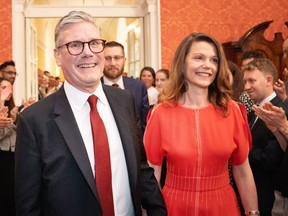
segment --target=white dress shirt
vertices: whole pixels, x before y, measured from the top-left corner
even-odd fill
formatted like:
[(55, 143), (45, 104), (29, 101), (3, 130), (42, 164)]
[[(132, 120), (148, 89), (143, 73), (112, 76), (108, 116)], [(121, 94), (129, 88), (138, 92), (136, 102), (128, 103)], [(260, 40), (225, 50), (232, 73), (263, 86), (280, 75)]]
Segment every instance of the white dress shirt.
[(154, 105), (158, 103), (158, 96), (159, 92), (158, 91), (155, 87), (151, 86), (151, 87), (147, 89), (149, 104), (150, 105)]
[[(130, 216), (134, 215), (134, 210), (129, 183), (127, 167), (124, 153), (118, 129), (114, 117), (107, 99), (102, 87), (101, 81), (93, 94), (98, 97), (97, 107), (99, 114), (102, 119), (106, 129), (109, 143), (111, 163), (112, 175), (112, 184), (114, 207), (115, 216)], [(84, 142), (89, 159), (92, 171), (95, 177), (94, 163), (95, 163), (94, 159), (93, 140), (90, 119), (90, 107), (88, 101), (87, 103), (88, 98), (91, 94), (83, 92), (74, 87), (66, 81), (64, 83), (64, 88), (69, 102), (73, 112), (79, 129)]]
[[(119, 79), (116, 83), (117, 85), (118, 83), (119, 87), (119, 88), (124, 89), (126, 89), (124, 87), (123, 78), (121, 75)], [(113, 82), (111, 81), (104, 76), (103, 75), (104, 84), (111, 86), (113, 85), (111, 84), (116, 84)]]
[[(260, 105), (258, 106), (263, 106), (265, 103), (270, 102), (275, 96), (276, 98), (276, 93), (274, 92), (271, 94), (258, 104)], [(255, 124), (258, 119), (258, 117), (257, 115), (253, 125)]]

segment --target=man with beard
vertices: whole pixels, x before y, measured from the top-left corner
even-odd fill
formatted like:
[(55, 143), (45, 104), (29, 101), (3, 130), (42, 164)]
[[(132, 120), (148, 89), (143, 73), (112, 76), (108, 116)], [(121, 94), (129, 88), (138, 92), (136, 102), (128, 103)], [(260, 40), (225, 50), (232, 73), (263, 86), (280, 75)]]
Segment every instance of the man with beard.
[(141, 117), (141, 125), (144, 133), (146, 125), (146, 120), (147, 114), (149, 110), (149, 106), (147, 90), (144, 84), (138, 80), (131, 78), (127, 77), (123, 75), (126, 59), (123, 45), (115, 41), (110, 41), (105, 44), (104, 55), (105, 59), (104, 74), (102, 81), (105, 85), (110, 85), (126, 90), (132, 94), (139, 110)]
[(17, 75), (18, 75), (16, 71), (15, 63), (12, 59), (11, 61), (7, 61), (0, 65), (0, 77), (1, 77), (6, 80), (7, 80), (13, 85), (15, 81)]

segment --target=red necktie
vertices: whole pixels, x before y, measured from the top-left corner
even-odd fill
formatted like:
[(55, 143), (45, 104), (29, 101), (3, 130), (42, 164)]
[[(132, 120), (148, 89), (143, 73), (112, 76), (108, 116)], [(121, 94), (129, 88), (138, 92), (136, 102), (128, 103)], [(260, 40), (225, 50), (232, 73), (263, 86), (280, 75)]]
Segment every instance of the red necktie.
[(120, 86), (116, 83), (113, 83), (112, 86), (118, 88)]
[(97, 107), (97, 102), (98, 98), (94, 95), (92, 95), (88, 98), (88, 102), (90, 106), (90, 118), (93, 137), (94, 149), (95, 166), (96, 186), (100, 200), (103, 212), (103, 216), (114, 216), (114, 207), (113, 200), (112, 185), (111, 168), (109, 147), (107, 135), (104, 124), (98, 112)]

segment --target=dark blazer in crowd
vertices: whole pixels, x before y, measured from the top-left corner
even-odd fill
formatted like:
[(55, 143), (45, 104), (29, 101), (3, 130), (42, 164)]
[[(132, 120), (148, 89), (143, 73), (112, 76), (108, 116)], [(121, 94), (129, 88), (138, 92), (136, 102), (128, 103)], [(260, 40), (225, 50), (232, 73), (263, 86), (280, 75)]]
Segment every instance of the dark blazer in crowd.
[[(288, 198), (288, 148), (286, 148), (285, 155), (283, 160), (275, 176), (274, 182), (274, 186), (275, 190), (279, 191), (284, 197)], [(288, 108), (288, 99), (286, 99), (285, 101), (284, 99), (284, 104), (286, 107), (287, 110)], [(285, 84), (286, 88), (286, 92), (288, 92), (288, 81), (286, 81)]]
[[(150, 107), (149, 106), (148, 95), (147, 90), (145, 84), (140, 81), (139, 80), (128, 77), (122, 76), (123, 80), (124, 88), (126, 90), (134, 96), (134, 99), (138, 109), (140, 113), (141, 121), (141, 126), (144, 133), (146, 125), (146, 120), (148, 112)], [(104, 82), (102, 76), (101, 80), (102, 84)]]
[[(273, 134), (266, 126), (264, 122), (259, 118), (254, 125), (251, 131), (253, 144), (249, 154), (249, 160), (255, 181), (257, 191), (259, 208), (262, 215), (271, 215), (271, 212), (273, 205), (275, 197), (274, 196), (274, 187), (273, 183), (276, 173), (279, 168), (284, 156), (284, 152), (281, 148), (277, 140)], [(286, 111), (286, 116), (288, 112), (284, 105), (278, 96), (275, 96), (270, 102), (274, 105), (279, 107), (283, 107)]]
[(274, 183), (274, 189), (280, 192), (282, 196), (288, 198), (288, 149), (287, 147), (284, 158), (275, 176)]
[[(63, 87), (61, 87), (57, 92), (45, 98), (23, 111), (18, 120), (16, 151), (16, 207), (17, 215), (27, 215), (32, 216), (36, 215), (59, 216), (96, 216), (101, 215), (101, 210), (95, 184), (95, 179), (93, 175), (86, 149)], [(148, 215), (166, 215), (166, 211), (163, 198), (161, 194), (152, 169), (148, 165), (142, 141), (142, 134), (139, 115), (135, 106), (133, 97), (125, 91), (117, 89), (113, 87), (103, 85), (103, 89), (109, 102), (112, 111), (117, 125), (123, 146), (126, 161), (133, 204), (136, 216), (141, 216), (141, 205), (147, 209)], [(139, 202), (141, 196), (141, 203)]]
[(144, 132), (146, 125), (146, 120), (149, 109), (149, 105), (148, 96), (147, 90), (145, 84), (136, 79), (131, 78), (127, 77), (123, 77), (124, 88), (133, 95), (138, 108), (140, 112), (141, 120), (141, 125)]

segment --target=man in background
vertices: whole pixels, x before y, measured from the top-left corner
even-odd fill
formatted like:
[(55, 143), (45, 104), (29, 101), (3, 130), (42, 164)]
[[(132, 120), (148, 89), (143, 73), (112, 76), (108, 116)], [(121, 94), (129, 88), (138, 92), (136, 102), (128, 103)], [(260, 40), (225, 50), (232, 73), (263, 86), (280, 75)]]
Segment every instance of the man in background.
[(262, 52), (255, 50), (247, 50), (249, 51), (245, 51), (242, 56), (242, 66), (240, 67), (243, 67), (255, 59), (261, 58), (265, 58), (265, 56)]
[[(254, 50), (247, 50), (249, 51), (245, 51), (242, 56), (242, 62), (241, 69), (246, 65), (255, 59), (259, 58), (263, 58), (265, 57), (264, 54), (258, 51)], [(250, 98), (246, 91), (243, 91), (239, 97), (238, 101), (245, 106), (247, 113), (248, 116), (251, 111), (252, 111), (252, 107), (254, 103), (253, 102)]]
[[(249, 124), (251, 131), (253, 144), (249, 154), (249, 160), (257, 189), (258, 201), (259, 209), (262, 216), (271, 216), (271, 212), (275, 198), (274, 195), (274, 190), (273, 181), (276, 173), (282, 161), (284, 155), (284, 151), (281, 147), (277, 139), (261, 119), (257, 118), (254, 114), (254, 112), (251, 112), (248, 117)], [(258, 58), (260, 59), (255, 59), (241, 69), (243, 70), (244, 76), (245, 89), (252, 101), (259, 106), (263, 106), (265, 103), (270, 102), (275, 106), (280, 107), (284, 107), (282, 100), (277, 96), (273, 89), (274, 82), (277, 78), (277, 70), (274, 64), (269, 60), (265, 58)]]
[(142, 129), (144, 132), (146, 125), (146, 120), (147, 114), (149, 110), (149, 104), (147, 90), (144, 84), (138, 80), (124, 76), (124, 68), (126, 60), (123, 44), (113, 41), (105, 43), (104, 56), (105, 60), (104, 73), (103, 82), (107, 85), (116, 86), (119, 88), (126, 90), (132, 94), (139, 110), (141, 118), (141, 123)]
[(11, 61), (7, 61), (0, 65), (0, 69), (1, 77), (6, 80), (7, 80), (13, 85), (15, 81), (17, 75), (18, 75), (16, 71), (15, 63), (12, 59)]

